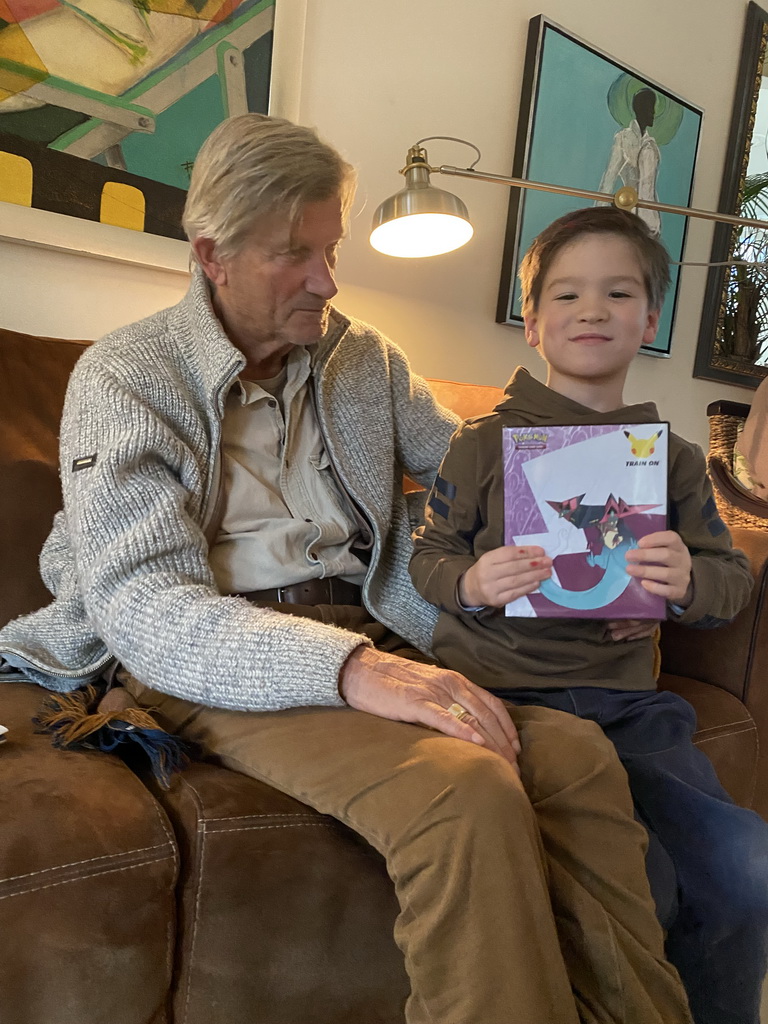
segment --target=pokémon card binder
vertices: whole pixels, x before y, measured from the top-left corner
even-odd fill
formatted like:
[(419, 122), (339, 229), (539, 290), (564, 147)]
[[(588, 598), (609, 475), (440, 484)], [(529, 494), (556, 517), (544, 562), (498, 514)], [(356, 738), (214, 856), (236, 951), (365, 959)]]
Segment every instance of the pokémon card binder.
[(667, 529), (668, 423), (640, 424), (515, 427), (503, 428), (503, 453), (505, 496), (505, 543), (515, 545), (540, 545), (553, 560), (553, 577), (542, 582), (537, 591), (507, 604), (506, 615), (518, 617), (570, 617), (604, 619), (665, 619), (666, 599), (649, 593), (627, 572), (625, 555), (645, 535)]

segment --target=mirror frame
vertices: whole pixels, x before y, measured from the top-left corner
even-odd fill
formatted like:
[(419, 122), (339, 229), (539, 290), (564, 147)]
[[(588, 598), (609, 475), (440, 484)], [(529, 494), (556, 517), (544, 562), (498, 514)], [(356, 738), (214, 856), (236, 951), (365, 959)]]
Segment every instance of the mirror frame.
[[(752, 0), (748, 6), (723, 178), (717, 211), (738, 214), (746, 176), (757, 103), (768, 41), (768, 13)], [(768, 374), (768, 366), (763, 367), (717, 353), (716, 342), (722, 328), (726, 274), (726, 267), (709, 266), (693, 374), (694, 378), (712, 380), (755, 389)], [(715, 263), (729, 260), (732, 256), (739, 229), (719, 222), (715, 227), (710, 262)]]

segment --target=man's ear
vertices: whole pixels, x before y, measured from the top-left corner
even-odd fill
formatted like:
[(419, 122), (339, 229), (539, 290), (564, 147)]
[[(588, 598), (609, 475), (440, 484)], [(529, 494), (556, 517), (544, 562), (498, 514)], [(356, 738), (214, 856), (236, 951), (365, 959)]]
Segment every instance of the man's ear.
[(523, 316), (524, 323), (525, 337), (528, 345), (532, 348), (536, 348), (540, 344), (540, 340), (538, 330), (538, 318), (536, 314)]
[(191, 244), (197, 260), (207, 277), (213, 284), (218, 286), (226, 284), (227, 280), (226, 268), (217, 253), (214, 241), (204, 237), (197, 237)]
[(660, 310), (651, 310), (647, 315), (647, 322), (643, 334), (642, 345), (650, 345), (655, 339), (657, 333), (661, 312)]

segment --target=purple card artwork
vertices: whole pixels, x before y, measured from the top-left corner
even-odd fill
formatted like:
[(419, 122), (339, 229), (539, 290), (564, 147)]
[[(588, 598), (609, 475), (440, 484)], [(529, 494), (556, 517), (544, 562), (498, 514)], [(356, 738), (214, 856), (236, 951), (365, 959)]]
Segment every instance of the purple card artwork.
[(543, 582), (539, 590), (506, 606), (508, 615), (528, 617), (623, 618), (665, 618), (666, 601), (645, 591), (638, 580), (625, 573), (626, 554), (644, 535), (666, 529), (667, 424), (612, 424), (600, 425), (520, 427), (503, 429), (505, 492), (505, 543), (540, 545), (553, 560), (554, 578)]

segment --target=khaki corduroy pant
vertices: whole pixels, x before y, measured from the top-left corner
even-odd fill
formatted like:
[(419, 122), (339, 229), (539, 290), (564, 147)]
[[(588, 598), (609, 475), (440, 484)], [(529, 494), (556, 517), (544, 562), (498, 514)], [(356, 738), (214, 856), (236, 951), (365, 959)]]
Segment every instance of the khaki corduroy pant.
[(613, 748), (596, 725), (556, 711), (537, 708), (508, 708), (521, 738), (521, 779), (503, 758), (478, 746), (413, 725), (392, 721), (347, 708), (306, 707), (272, 712), (239, 712), (201, 706), (148, 689), (126, 674), (123, 680), (140, 704), (155, 708), (164, 725), (199, 746), (229, 768), (254, 777), (345, 823), (384, 855), (401, 907), (394, 936), (404, 955), (412, 989), (405, 1013), (409, 1024), (686, 1024), (690, 1021), (685, 994), (675, 971), (664, 959), (663, 940), (644, 871), (645, 832), (634, 819), (626, 778)]

